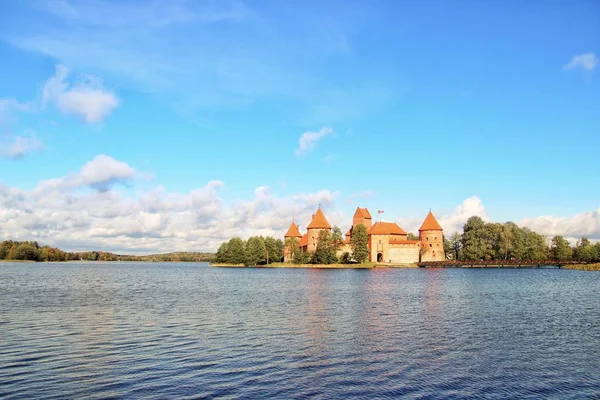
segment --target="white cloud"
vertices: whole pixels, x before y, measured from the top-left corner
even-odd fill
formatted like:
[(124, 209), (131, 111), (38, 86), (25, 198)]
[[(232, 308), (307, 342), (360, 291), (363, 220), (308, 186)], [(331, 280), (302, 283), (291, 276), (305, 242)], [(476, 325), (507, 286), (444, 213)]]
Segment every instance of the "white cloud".
[[(185, 193), (168, 192), (162, 186), (128, 197), (116, 190), (116, 183), (134, 184), (141, 174), (134, 167), (105, 155), (97, 157), (72, 174), (44, 181), (32, 190), (24, 190), (0, 184), (0, 239), (33, 240), (71, 250), (107, 250), (121, 253), (138, 254), (172, 251), (214, 251), (220, 243), (234, 236), (245, 238), (254, 235), (269, 235), (281, 238), (293, 218), (304, 232), (316, 208), (321, 205), (331, 225), (339, 225), (343, 230), (348, 228), (352, 218), (336, 206), (341, 193), (324, 190), (311, 193), (301, 193), (280, 197), (268, 186), (257, 187), (247, 198), (225, 202), (219, 194), (225, 183), (217, 180), (210, 181), (198, 188)], [(570, 218), (542, 217), (523, 220), (522, 224), (544, 234), (600, 238), (599, 210), (590, 213), (580, 214)], [(459, 229), (471, 215), (478, 215), (489, 222), (483, 202), (477, 196), (464, 199), (452, 212), (435, 214), (447, 235)], [(416, 232), (425, 217), (425, 212), (416, 218), (399, 223), (407, 231)], [(99, 186), (101, 190), (73, 190), (78, 188)]]
[(593, 71), (600, 61), (594, 53), (590, 52), (574, 56), (571, 61), (567, 64), (563, 66), (563, 70), (568, 70), (573, 69), (579, 67), (587, 71)]
[(0, 143), (0, 156), (8, 158), (21, 158), (25, 156), (34, 151), (38, 151), (43, 149), (43, 143), (31, 134), (27, 136), (15, 136), (11, 142)]
[(118, 161), (111, 157), (106, 155), (98, 155), (92, 160), (84, 165), (77, 173), (68, 175), (64, 177), (42, 181), (36, 189), (38, 193), (50, 189), (54, 189), (63, 191), (67, 191), (84, 187), (89, 187), (95, 189), (100, 192), (105, 192), (109, 190), (116, 184), (129, 185), (136, 179), (142, 177), (147, 177), (147, 175), (139, 172), (124, 162)]
[[(481, 199), (475, 195), (462, 201), (453, 211), (448, 214), (439, 214), (432, 210), (436, 218), (444, 230), (446, 236), (458, 231), (462, 231), (462, 227), (471, 216), (480, 216), (485, 222), (491, 221), (486, 212), (485, 207)], [(426, 213), (419, 218), (402, 218), (396, 219), (400, 226), (408, 232), (416, 233), (426, 217)]]
[(307, 131), (302, 134), (299, 140), (299, 146), (296, 150), (296, 155), (299, 156), (307, 153), (313, 150), (318, 142), (320, 140), (326, 136), (333, 134), (333, 129), (329, 127), (323, 126), (320, 130), (315, 132), (311, 131)]
[(67, 81), (69, 75), (69, 71), (64, 65), (57, 65), (55, 75), (46, 82), (43, 89), (42, 98), (42, 105), (44, 106), (50, 103), (54, 104), (60, 112), (70, 115), (77, 115), (83, 118), (85, 122), (92, 124), (101, 122), (107, 118), (119, 104), (119, 100), (115, 94), (103, 88), (102, 82), (99, 78), (89, 75), (74, 84), (70, 85)]
[(0, 125), (6, 122), (11, 119), (12, 113), (16, 111), (19, 112), (30, 112), (35, 109), (35, 105), (32, 103), (24, 103), (17, 100), (13, 98), (0, 98)]
[(528, 218), (521, 220), (520, 224), (529, 228), (538, 233), (548, 236), (554, 236), (559, 235), (571, 238), (579, 238), (584, 236), (596, 240), (600, 239), (600, 209), (590, 212), (577, 214), (570, 217), (543, 216), (532, 218)]
[[(124, 253), (145, 253), (184, 250), (194, 251), (215, 250), (221, 242), (234, 236), (269, 235), (281, 237), (294, 217), (304, 228), (320, 203), (325, 210), (330, 223), (335, 224), (348, 220), (342, 212), (336, 211), (334, 201), (340, 195), (326, 190), (311, 193), (282, 197), (274, 195), (268, 186), (257, 187), (250, 199), (237, 200), (226, 206), (218, 193), (224, 184), (218, 180), (207, 182), (204, 186), (186, 193), (173, 193), (159, 187), (132, 198), (118, 193), (113, 186), (116, 182), (134, 183), (140, 174), (135, 168), (107, 156), (98, 156), (75, 173), (41, 182), (36, 188), (27, 191), (0, 185), (0, 240), (10, 239), (21, 240), (35, 239), (43, 243), (74, 250), (83, 249), (107, 250)], [(97, 187), (99, 184), (102, 190), (72, 190), (80, 187)]]

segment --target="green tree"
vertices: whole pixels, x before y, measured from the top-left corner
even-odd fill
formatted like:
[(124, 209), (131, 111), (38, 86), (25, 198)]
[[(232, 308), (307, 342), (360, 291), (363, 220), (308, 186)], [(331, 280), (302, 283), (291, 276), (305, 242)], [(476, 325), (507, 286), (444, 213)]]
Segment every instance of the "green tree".
[(297, 246), (293, 249), (292, 258), (292, 263), (295, 264), (308, 264), (310, 261), (310, 257), (308, 253), (303, 251), (300, 247), (301, 246)]
[(343, 242), (343, 237), (341, 229), (337, 226), (334, 226), (332, 232), (332, 241), (334, 246), (336, 250), (340, 248), (342, 246)]
[(351, 262), (351, 257), (350, 253), (346, 252), (344, 252), (341, 256), (339, 260), (340, 263), (343, 264), (350, 264)]
[(11, 249), (12, 254), (11, 255), (11, 259), (16, 260), (24, 260), (37, 261), (39, 257), (39, 249), (30, 243), (24, 242), (13, 248), (15, 250)]
[(336, 251), (333, 243), (331, 234), (326, 230), (320, 231), (318, 236), (316, 249), (313, 255), (313, 262), (319, 264), (331, 264), (337, 261)]
[(266, 259), (267, 263), (281, 262), (283, 258), (283, 241), (280, 239), (276, 239), (269, 236), (264, 239), (264, 243), (266, 252)]
[(418, 235), (416, 235), (412, 233), (408, 233), (407, 238), (407, 240), (420, 240)]
[(586, 237), (582, 237), (577, 243), (577, 245), (574, 251), (574, 258), (578, 261), (588, 262), (592, 262), (595, 258), (595, 248), (591, 245), (590, 241)]
[(573, 251), (571, 247), (569, 242), (561, 236), (556, 236), (552, 239), (551, 246), (551, 257), (556, 260), (563, 261), (567, 261), (572, 259), (573, 255)]
[(266, 261), (266, 250), (264, 240), (262, 237), (255, 236), (248, 239), (245, 244), (245, 259), (244, 264), (248, 266), (254, 266)]
[(296, 263), (295, 258), (297, 254), (301, 251), (298, 240), (297, 238), (289, 237), (285, 239), (285, 246), (286, 252), (290, 255), (289, 260), (290, 263)]
[(525, 232), (527, 250), (526, 251), (525, 259), (530, 260), (546, 260), (548, 257), (548, 249), (545, 238), (539, 234), (530, 230), (526, 228), (522, 228)]
[(369, 256), (368, 241), (368, 235), (367, 230), (365, 226), (360, 224), (353, 228), (351, 237), (352, 257), (355, 260), (360, 263), (363, 263), (367, 261)]
[(479, 216), (471, 216), (463, 226), (462, 245), (462, 253), (465, 260), (480, 260), (484, 259), (486, 254), (485, 231), (485, 223)]
[(229, 242), (223, 242), (219, 247), (215, 255), (214, 259), (216, 263), (227, 263), (229, 262), (228, 257), (228, 248)]
[(227, 246), (226, 261), (227, 263), (236, 264), (244, 264), (246, 259), (245, 254), (245, 244), (243, 240), (238, 237), (233, 237), (229, 242)]

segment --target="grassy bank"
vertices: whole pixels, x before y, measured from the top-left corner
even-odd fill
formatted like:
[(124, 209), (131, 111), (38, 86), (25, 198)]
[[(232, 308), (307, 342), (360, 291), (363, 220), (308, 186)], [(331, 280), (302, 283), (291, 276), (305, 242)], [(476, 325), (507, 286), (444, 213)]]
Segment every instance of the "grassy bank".
[[(298, 268), (321, 269), (361, 269), (384, 268), (416, 268), (417, 264), (381, 264), (370, 262), (366, 263), (358, 264), (301, 264), (279, 263), (275, 263), (257, 266), (259, 268)], [(244, 267), (243, 263), (234, 265), (229, 264), (211, 263), (210, 265), (214, 267), (228, 267), (235, 268)]]
[(582, 270), (589, 271), (600, 271), (600, 263), (594, 263), (592, 264), (587, 264), (567, 265), (563, 267), (566, 269)]

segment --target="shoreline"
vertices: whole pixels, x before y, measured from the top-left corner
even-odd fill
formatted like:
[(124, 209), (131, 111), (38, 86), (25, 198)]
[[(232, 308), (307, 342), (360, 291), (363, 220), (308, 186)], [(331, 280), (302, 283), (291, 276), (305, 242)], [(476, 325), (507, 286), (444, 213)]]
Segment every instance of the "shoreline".
[(418, 265), (410, 264), (379, 264), (375, 263), (361, 264), (299, 264), (275, 263), (266, 265), (250, 266), (246, 266), (242, 264), (212, 263), (209, 263), (209, 267), (226, 268), (294, 268), (317, 269), (361, 269), (404, 268), (419, 268)]

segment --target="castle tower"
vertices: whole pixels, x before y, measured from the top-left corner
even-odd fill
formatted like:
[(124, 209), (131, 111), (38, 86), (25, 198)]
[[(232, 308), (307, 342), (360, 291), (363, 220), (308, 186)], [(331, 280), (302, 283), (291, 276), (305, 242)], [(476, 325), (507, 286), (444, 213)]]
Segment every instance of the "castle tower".
[(308, 252), (315, 252), (318, 239), (319, 235), (321, 231), (331, 231), (331, 226), (326, 219), (320, 207), (319, 207), (315, 214), (312, 215), (312, 219), (310, 223), (307, 227), (308, 244), (307, 249)]
[(432, 261), (441, 261), (445, 260), (445, 256), (443, 242), (443, 229), (430, 210), (419, 230), (419, 239), (421, 243), (420, 260), (421, 262)]
[(363, 208), (357, 207), (353, 217), (353, 227), (354, 227), (360, 224), (363, 224), (366, 228), (368, 230), (371, 228), (372, 224), (372, 218), (367, 208)]
[[(284, 236), (284, 243), (287, 242), (288, 237), (289, 238), (293, 238), (298, 241), (303, 237), (300, 233), (298, 225), (297, 226), (293, 220), (288, 230)], [(291, 249), (286, 246), (284, 248), (284, 262), (292, 261), (291, 260), (293, 255)]]

